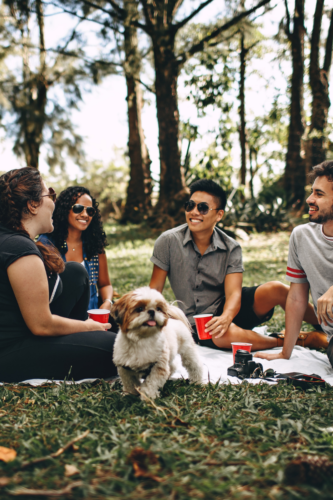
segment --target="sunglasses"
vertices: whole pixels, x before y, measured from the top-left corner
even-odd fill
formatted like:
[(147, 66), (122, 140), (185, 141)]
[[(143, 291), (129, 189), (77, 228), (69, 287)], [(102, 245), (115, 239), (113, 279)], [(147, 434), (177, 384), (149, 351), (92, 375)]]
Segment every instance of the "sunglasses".
[(218, 211), (222, 209), (216, 208), (209, 208), (208, 204), (205, 202), (196, 203), (192, 200), (190, 200), (186, 202), (184, 206), (186, 212), (191, 212), (196, 206), (198, 211), (201, 215), (205, 215), (208, 214), (209, 211), (216, 210)]
[(74, 214), (79, 214), (86, 210), (86, 212), (89, 217), (93, 217), (94, 216), (96, 212), (95, 208), (88, 206), (89, 207), (79, 204), (75, 204), (70, 208), (72, 209)]
[(51, 186), (48, 190), (49, 191), (48, 194), (40, 196), (42, 197), (46, 197), (46, 196), (50, 198), (54, 203), (56, 200), (57, 195), (55, 191)]

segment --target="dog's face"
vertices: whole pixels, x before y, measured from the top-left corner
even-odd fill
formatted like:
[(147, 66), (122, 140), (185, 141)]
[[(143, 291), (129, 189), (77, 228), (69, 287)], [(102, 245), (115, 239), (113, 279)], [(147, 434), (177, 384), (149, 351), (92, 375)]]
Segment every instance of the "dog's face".
[(113, 305), (111, 310), (111, 314), (117, 323), (121, 326), (121, 330), (124, 334), (135, 331), (140, 336), (149, 336), (157, 332), (166, 325), (168, 318), (167, 311), (168, 305), (161, 293), (148, 287), (143, 287), (126, 294)]

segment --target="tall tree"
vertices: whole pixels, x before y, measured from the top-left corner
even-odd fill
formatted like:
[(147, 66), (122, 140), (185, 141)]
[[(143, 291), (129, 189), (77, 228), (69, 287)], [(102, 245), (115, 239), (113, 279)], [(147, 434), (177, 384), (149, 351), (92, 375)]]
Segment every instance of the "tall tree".
[[(52, 49), (52, 63), (47, 63), (48, 50), (45, 45), (44, 4), (41, 0), (7, 0), (8, 11), (0, 26), (0, 48), (3, 67), (0, 78), (0, 86), (1, 100), (0, 105), (2, 122), (8, 134), (14, 137), (14, 152), (19, 156), (24, 156), (27, 164), (38, 169), (40, 150), (43, 143), (48, 145), (48, 161), (51, 166), (57, 165), (64, 166), (65, 162), (62, 154), (64, 150), (79, 163), (83, 162), (82, 139), (74, 130), (67, 110), (76, 106), (81, 97), (80, 88), (80, 80), (87, 81), (88, 75), (83, 69), (78, 56), (80, 50), (69, 50), (69, 44), (76, 41), (76, 33), (74, 28), (66, 42)], [(62, 106), (53, 96), (49, 97), (52, 90), (60, 87), (66, 104)], [(36, 44), (31, 33), (31, 25), (36, 26), (38, 31), (38, 41)], [(10, 67), (4, 65), (11, 55)], [(14, 122), (7, 118), (14, 115)]]
[[(102, 25), (101, 32), (104, 39), (109, 39), (111, 31), (117, 42), (119, 60), (115, 62), (112, 47), (109, 54), (104, 54), (98, 59), (99, 71), (103, 65), (102, 72), (104, 76), (108, 74), (108, 64), (112, 73), (115, 65), (120, 68), (122, 73), (125, 77), (127, 89), (128, 141), (128, 154), (130, 161), (130, 174), (124, 211), (122, 220), (137, 223), (147, 217), (147, 213), (151, 208), (152, 178), (150, 168), (151, 162), (145, 140), (142, 122), (142, 116), (143, 100), (141, 78), (142, 64), (142, 55), (139, 48), (137, 28), (135, 25), (139, 17), (138, 0), (122, 0), (123, 16), (120, 21), (117, 10), (113, 9), (112, 1), (96, 0), (92, 2), (88, 0), (59, 0), (59, 5), (66, 12), (81, 19), (84, 15), (85, 21)], [(82, 9), (82, 15), (78, 12)]]
[(124, 69), (127, 87), (127, 103), (128, 115), (129, 137), (128, 143), (130, 163), (130, 179), (128, 185), (126, 203), (124, 211), (123, 220), (133, 222), (141, 222), (143, 218), (151, 207), (151, 201), (152, 181), (150, 169), (151, 162), (145, 141), (142, 123), (142, 109), (143, 105), (140, 79), (141, 69), (141, 55), (138, 46), (137, 28), (132, 25), (132, 21), (138, 20), (138, 3), (134, 0), (124, 0), (124, 7), (126, 11), (126, 17), (124, 23), (124, 42), (125, 54)]
[(178, 32), (213, 0), (207, 0), (201, 3), (191, 14), (175, 23), (175, 17), (182, 2), (175, 0), (157, 0), (153, 3), (144, 0), (140, 0), (142, 5), (146, 24), (141, 28), (151, 37), (154, 54), (155, 80), (157, 115), (159, 130), (160, 170), (160, 191), (158, 209), (172, 216), (178, 213), (179, 209), (183, 202), (182, 192), (184, 187), (184, 181), (180, 158), (180, 153), (178, 144), (179, 128), (179, 119), (177, 85), (180, 71), (186, 61), (195, 54), (207, 48), (210, 41), (214, 40), (240, 21), (261, 7), (268, 4), (270, 0), (263, 0), (256, 4), (252, 9), (244, 10), (230, 20), (212, 30), (207, 30), (207, 34), (199, 41), (186, 48), (183, 52), (177, 53), (175, 46), (175, 39)]
[(308, 135), (307, 154), (307, 170), (325, 160), (326, 156), (325, 151), (325, 130), (327, 126), (327, 116), (330, 105), (329, 92), (329, 77), (332, 59), (333, 41), (333, 8), (330, 12), (330, 23), (326, 43), (323, 67), (320, 66), (321, 29), (324, 7), (324, 0), (317, 0), (314, 17), (311, 41), (310, 67), (309, 71), (310, 75), (310, 84), (312, 92), (312, 110), (310, 130)]
[(295, 0), (295, 4), (293, 20), (293, 30), (290, 29), (290, 17), (288, 5), (288, 0), (285, 0), (286, 14), (286, 33), (291, 46), (292, 65), (290, 111), (288, 146), (286, 157), (286, 163), (284, 180), (285, 188), (289, 204), (297, 203), (298, 204), (302, 202), (304, 197), (305, 177), (305, 159), (301, 156), (302, 138), (305, 129), (303, 116), (304, 96), (304, 37), (305, 33), (304, 18), (304, 8), (305, 0)]
[[(146, 33), (151, 40), (154, 58), (156, 103), (159, 134), (160, 172), (160, 191), (157, 211), (172, 217), (178, 213), (186, 193), (184, 189), (184, 174), (181, 164), (179, 145), (179, 119), (177, 86), (179, 73), (185, 62), (195, 54), (206, 49), (211, 41), (215, 40), (230, 28), (259, 9), (269, 4), (270, 0), (261, 0), (248, 10), (243, 9), (231, 19), (214, 27), (208, 26), (205, 33), (200, 34), (200, 39), (180, 50), (176, 49), (176, 37), (180, 30), (214, 0), (205, 0), (187, 16), (176, 22), (176, 17), (183, 2), (182, 0), (156, 0), (152, 2), (145, 0), (139, 0), (144, 20), (133, 20), (131, 24)], [(123, 25), (127, 17), (127, 13), (123, 3), (117, 2), (117, 0), (107, 0), (108, 9), (100, 7), (100, 12), (115, 19)], [(88, 0), (83, 1), (98, 8), (98, 4)]]

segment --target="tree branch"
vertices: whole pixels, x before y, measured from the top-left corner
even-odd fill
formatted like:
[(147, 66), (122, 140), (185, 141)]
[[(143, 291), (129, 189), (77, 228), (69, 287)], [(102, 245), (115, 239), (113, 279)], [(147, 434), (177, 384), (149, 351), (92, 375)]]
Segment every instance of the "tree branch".
[(149, 86), (143, 82), (142, 81), (141, 79), (135, 79), (135, 81), (136, 81), (142, 85), (144, 87), (150, 92), (156, 95), (156, 91)]
[[(147, 0), (141, 0), (142, 5), (143, 7), (144, 13), (146, 20), (147, 24), (147, 28), (148, 30), (150, 25), (151, 27), (153, 24), (150, 14)], [(148, 34), (148, 31), (147, 32)]]
[[(82, 0), (83, 3), (95, 9), (103, 12), (109, 15), (118, 19), (123, 20), (124, 18), (124, 14), (118, 13), (111, 10), (106, 9), (97, 4), (94, 3), (88, 0)], [(118, 5), (119, 9), (121, 8)]]
[(126, 14), (126, 13), (125, 9), (121, 8), (114, 0), (109, 0), (109, 2), (113, 8), (114, 10), (118, 11), (122, 18), (125, 18)]
[(286, 13), (287, 21), (286, 27), (285, 31), (288, 38), (290, 40), (291, 35), (290, 28), (290, 14), (288, 4), (288, 0), (284, 0), (285, 4)]
[(310, 69), (310, 81), (312, 88), (314, 83), (313, 79), (319, 78), (319, 60), (320, 40), (321, 28), (323, 12), (324, 0), (317, 0), (316, 6), (313, 23), (313, 27), (311, 39)]
[(220, 27), (215, 29), (215, 30), (204, 38), (199, 42), (195, 44), (187, 51), (177, 56), (178, 64), (180, 65), (185, 63), (187, 59), (188, 59), (196, 53), (202, 51), (210, 40), (214, 39), (224, 31), (226, 31), (244, 18), (248, 16), (263, 6), (267, 5), (271, 0), (261, 0), (256, 6), (235, 16), (235, 17)]
[(174, 27), (173, 28), (174, 32), (176, 32), (189, 22), (192, 19), (203, 9), (213, 1), (215, 0), (206, 0), (205, 2), (201, 3), (197, 9), (196, 9), (188, 16), (181, 21), (172, 26)]
[(325, 58), (323, 68), (327, 75), (327, 79), (329, 80), (329, 74), (332, 60), (333, 44), (333, 10), (332, 8), (331, 14), (331, 18), (326, 44)]

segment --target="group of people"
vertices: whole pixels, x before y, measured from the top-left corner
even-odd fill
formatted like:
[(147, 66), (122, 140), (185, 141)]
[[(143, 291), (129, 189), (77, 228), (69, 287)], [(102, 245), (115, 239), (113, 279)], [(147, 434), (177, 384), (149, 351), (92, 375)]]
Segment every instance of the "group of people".
[[(0, 382), (17, 382), (35, 378), (63, 380), (67, 377), (76, 380), (87, 378), (109, 378), (117, 374), (111, 358), (117, 329), (115, 323), (102, 324), (87, 318), (87, 310), (96, 308), (111, 309), (113, 296), (105, 251), (107, 243), (97, 202), (86, 188), (77, 186), (68, 188), (57, 197), (52, 188), (48, 188), (36, 169), (27, 167), (6, 172), (0, 178)], [(156, 241), (151, 259), (154, 266), (150, 286), (162, 292), (167, 277), (177, 300), (192, 326), (194, 339), (198, 344), (217, 349), (231, 349), (231, 342), (251, 342), (254, 352), (282, 346), (282, 351), (255, 354), (266, 359), (289, 358), (296, 343), (311, 347), (326, 347), (331, 364), (333, 364), (333, 276), (330, 259), (333, 242), (333, 162), (325, 162), (312, 169), (313, 191), (308, 199), (310, 223), (297, 227), (291, 234), (286, 279), (291, 282), (290, 288), (276, 280), (253, 287), (242, 287), (242, 251), (240, 245), (215, 225), (223, 218), (226, 201), (224, 190), (214, 181), (203, 179), (191, 184), (189, 201), (185, 204), (186, 223), (163, 233)], [(262, 335), (251, 330), (272, 318), (276, 304), (286, 310), (286, 328), (284, 338), (277, 334)], [(211, 340), (201, 340), (197, 338), (193, 315), (212, 313), (214, 318), (205, 326), (212, 336)], [(299, 335), (303, 320), (313, 325), (316, 331)], [(310, 288), (314, 306), (308, 302)]]

